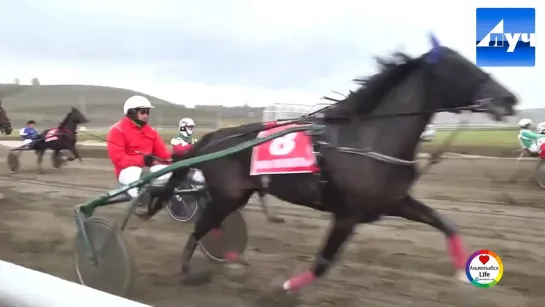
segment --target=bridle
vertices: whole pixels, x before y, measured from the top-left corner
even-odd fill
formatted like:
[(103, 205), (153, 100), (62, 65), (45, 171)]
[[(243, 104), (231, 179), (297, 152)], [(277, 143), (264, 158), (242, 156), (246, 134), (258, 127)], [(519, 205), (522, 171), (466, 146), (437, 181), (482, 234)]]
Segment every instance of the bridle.
[[(488, 108), (491, 99), (476, 100), (476, 103), (468, 106), (458, 107), (451, 107), (416, 111), (412, 112), (405, 112), (386, 114), (376, 114), (366, 116), (360, 119), (366, 121), (386, 118), (412, 116), (417, 116), (425, 114), (431, 114), (443, 112), (452, 112), (456, 113), (471, 112), (485, 112), (492, 109)], [(361, 150), (347, 147), (335, 147), (341, 152), (364, 156), (375, 160), (400, 166), (413, 167), (418, 164), (418, 159), (408, 160), (390, 156), (368, 149)], [(427, 160), (427, 164), (422, 168), (418, 175), (418, 178), (428, 171), (434, 165), (440, 162), (440, 158), (452, 144), (460, 132), (464, 130), (469, 120), (462, 117), (457, 124), (456, 128), (443, 142), (436, 151), (433, 152)], [(481, 86), (490, 80), (490, 74), (484, 73), (482, 78), (464, 92), (469, 93), (477, 93)], [(318, 118), (324, 118), (324, 112), (328, 109), (336, 105), (331, 105), (310, 114)], [(324, 96), (322, 99), (330, 100), (336, 103), (342, 103), (343, 101)], [(353, 117), (343, 116), (336, 118), (332, 120), (351, 120)], [(323, 140), (317, 142), (322, 146), (333, 146)], [(353, 93), (352, 91), (349, 96), (341, 95), (348, 99)], [(465, 95), (468, 97), (473, 95)], [(425, 99), (429, 99), (427, 96)]]

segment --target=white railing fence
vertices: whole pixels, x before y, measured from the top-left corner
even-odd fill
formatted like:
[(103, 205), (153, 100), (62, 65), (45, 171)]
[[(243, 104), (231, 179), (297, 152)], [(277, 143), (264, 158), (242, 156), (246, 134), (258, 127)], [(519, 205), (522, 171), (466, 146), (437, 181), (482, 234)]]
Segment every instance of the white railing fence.
[(105, 306), (126, 307), (152, 307), (150, 306), (136, 302), (62, 279), (51, 275), (36, 271), (11, 263), (0, 260), (0, 306), (11, 307), (91, 307)]

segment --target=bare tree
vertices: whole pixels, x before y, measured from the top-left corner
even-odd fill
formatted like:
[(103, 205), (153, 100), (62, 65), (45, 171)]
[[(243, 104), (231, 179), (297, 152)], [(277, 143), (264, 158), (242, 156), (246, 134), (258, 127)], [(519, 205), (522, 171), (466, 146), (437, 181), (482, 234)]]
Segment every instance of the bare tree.
[(19, 85), (20, 85), (20, 79), (19, 78), (15, 78), (14, 80), (14, 84)]
[(33, 86), (39, 86), (40, 84), (39, 79), (37, 78), (32, 78), (31, 83)]

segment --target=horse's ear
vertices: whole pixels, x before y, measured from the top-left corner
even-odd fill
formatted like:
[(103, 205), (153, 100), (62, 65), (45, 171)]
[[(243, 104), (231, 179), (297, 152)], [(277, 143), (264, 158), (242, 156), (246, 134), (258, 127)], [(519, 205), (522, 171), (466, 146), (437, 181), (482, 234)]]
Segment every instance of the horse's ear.
[(439, 61), (441, 54), (441, 46), (436, 36), (432, 33), (430, 33), (430, 42), (432, 46), (431, 50), (430, 50), (426, 56), (426, 61), (429, 63), (435, 63)]

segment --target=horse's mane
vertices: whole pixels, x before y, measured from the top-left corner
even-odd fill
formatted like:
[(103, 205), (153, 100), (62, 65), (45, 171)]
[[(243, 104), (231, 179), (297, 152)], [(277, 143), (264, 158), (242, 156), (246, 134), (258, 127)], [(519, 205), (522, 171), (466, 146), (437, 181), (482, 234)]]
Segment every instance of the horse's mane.
[(63, 128), (68, 122), (68, 121), (70, 118), (72, 114), (72, 109), (65, 117), (59, 125), (58, 128)]
[(406, 54), (399, 52), (395, 52), (388, 58), (375, 57), (375, 60), (379, 66), (379, 72), (373, 75), (366, 77), (358, 77), (352, 81), (361, 86), (355, 91), (351, 91), (347, 98), (339, 102), (339, 105), (344, 112), (350, 112), (346, 114), (348, 115), (356, 113), (361, 115), (369, 113), (377, 107), (386, 93), (400, 82), (412, 72), (416, 68), (421, 66), (422, 58), (413, 58)]

